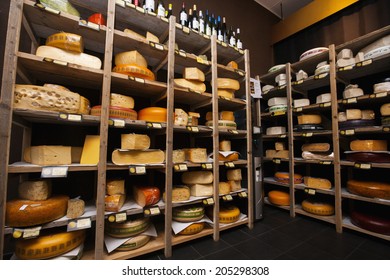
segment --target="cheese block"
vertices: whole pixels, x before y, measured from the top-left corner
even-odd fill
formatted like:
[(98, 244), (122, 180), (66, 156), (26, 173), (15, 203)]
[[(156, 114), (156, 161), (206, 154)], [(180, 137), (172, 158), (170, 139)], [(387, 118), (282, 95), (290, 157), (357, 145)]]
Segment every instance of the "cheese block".
[(115, 149), (112, 154), (112, 162), (117, 165), (126, 165), (149, 164), (160, 164), (164, 163), (165, 159), (165, 153), (161, 150), (147, 150), (143, 151), (131, 150), (121, 150)]
[(321, 103), (330, 102), (331, 100), (331, 95), (330, 93), (327, 93), (319, 95), (316, 97), (316, 102), (317, 104)]
[(352, 50), (348, 49), (342, 49), (337, 55), (337, 59), (348, 59), (353, 57), (353, 53)]
[(159, 38), (150, 32), (148, 30), (146, 33), (146, 39), (151, 42), (159, 43)]
[(106, 222), (105, 227), (105, 232), (110, 236), (117, 238), (125, 238), (135, 236), (140, 234), (148, 229), (150, 225), (150, 220), (146, 217), (141, 217), (143, 218), (138, 218), (133, 220), (129, 220), (125, 222), (121, 223), (114, 223)]
[(217, 92), (218, 96), (221, 97), (227, 98), (229, 99), (233, 99), (235, 97), (234, 92), (235, 94), (235, 90), (225, 89), (218, 89)]
[(241, 169), (230, 169), (228, 170), (227, 171), (227, 179), (230, 180), (242, 180), (242, 174)]
[(68, 202), (66, 217), (70, 219), (74, 219), (79, 217), (83, 215), (85, 211), (85, 204), (84, 200), (80, 199), (69, 199)]
[(225, 195), (230, 193), (231, 192), (231, 188), (229, 183), (227, 182), (219, 182), (219, 195)]
[(381, 212), (376, 211), (372, 211), (372, 209), (367, 209), (367, 206), (366, 209), (354, 209), (350, 211), (350, 215), (351, 223), (358, 227), (362, 228), (368, 231), (377, 233), (389, 236), (390, 234), (390, 220), (387, 213)]
[(6, 202), (6, 207), (5, 224), (10, 227), (26, 227), (44, 224), (53, 221), (62, 217), (66, 215), (68, 201), (69, 197), (65, 195), (56, 195), (46, 200), (38, 201), (18, 199), (13, 200)]
[(387, 151), (387, 141), (385, 140), (354, 140), (350, 142), (350, 149), (353, 151)]
[(279, 150), (281, 151), (273, 150), (266, 150), (266, 154), (265, 157), (268, 158), (273, 158), (288, 159), (289, 157), (289, 151), (287, 150)]
[(299, 125), (306, 124), (321, 124), (322, 118), (321, 120), (321, 115), (313, 114), (305, 114), (297, 117), (298, 119), (298, 123)]
[(123, 179), (110, 179), (112, 180), (107, 180), (106, 187), (106, 193), (107, 195), (126, 194), (125, 189), (125, 180)]
[(59, 32), (61, 33), (56, 33), (51, 35), (47, 37), (45, 45), (49, 46), (54, 47), (69, 51), (80, 53), (82, 53), (84, 49), (84, 45), (83, 40), (81, 36), (76, 34), (64, 32)]
[[(275, 181), (283, 183), (288, 184), (290, 179), (290, 174), (287, 172), (276, 172), (274, 175)], [(300, 184), (301, 182), (302, 184), (303, 176), (297, 173), (294, 173), (294, 183), (296, 184)]]
[(36, 51), (36, 56), (49, 59), (65, 62), (95, 69), (101, 69), (102, 64), (101, 60), (97, 57), (88, 54), (72, 52), (49, 46), (39, 46)]
[(155, 76), (153, 72), (146, 67), (141, 66), (136, 64), (117, 64), (113, 69), (112, 71), (118, 73), (127, 75), (133, 77), (140, 78), (153, 81), (155, 80)]
[(200, 232), (204, 229), (205, 225), (204, 221), (199, 223), (194, 223), (190, 225), (178, 233), (180, 235), (191, 235), (196, 234)]
[(188, 161), (195, 163), (202, 163), (207, 162), (207, 149), (205, 148), (185, 148), (187, 149), (183, 149), (185, 153), (185, 160)]
[(186, 155), (184, 150), (173, 150), (172, 157), (172, 162), (175, 163), (182, 163), (186, 161)]
[(288, 105), (277, 105), (275, 106), (269, 107), (269, 111), (270, 113), (279, 112), (286, 112), (288, 107), (286, 106)]
[(25, 181), (19, 184), (18, 189), (18, 194), (20, 199), (29, 200), (35, 201), (46, 200), (51, 196), (52, 189), (52, 185), (50, 180), (33, 180), (31, 181)]
[(188, 121), (187, 125), (190, 126), (198, 126), (198, 119), (200, 118), (200, 114), (195, 112), (188, 112)]
[(303, 80), (308, 78), (308, 74), (304, 71), (303, 70), (299, 70), (296, 75), (296, 81), (298, 81)]
[(132, 150), (146, 150), (150, 148), (150, 138), (148, 135), (144, 134), (136, 134), (133, 133), (129, 134), (121, 134), (121, 149)]
[(213, 184), (192, 184), (194, 185), (190, 185), (190, 188), (191, 196), (200, 197), (212, 196), (213, 194)]
[(390, 116), (390, 103), (385, 103), (387, 104), (383, 104), (380, 108), (381, 117), (382, 116)]
[[(131, 109), (126, 109), (128, 108), (110, 106), (109, 109), (109, 118), (117, 119), (115, 118), (122, 119), (137, 120), (137, 112)], [(99, 105), (100, 106), (95, 106), (91, 108), (91, 113), (89, 114), (96, 116), (100, 116), (101, 114), (101, 106)]]
[(224, 224), (228, 223), (232, 223), (237, 222), (240, 216), (240, 211), (238, 207), (233, 205), (221, 205), (219, 213), (219, 222)]
[(76, 93), (70, 91), (55, 87), (28, 85), (20, 85), (16, 84), (14, 90), (14, 108), (40, 111), (59, 112), (75, 114), (89, 114), (89, 101), (85, 98)]
[(356, 61), (356, 60), (353, 56), (352, 58), (344, 59), (338, 59), (336, 63), (336, 67), (341, 68), (341, 67), (345, 67), (351, 65), (355, 65)]
[(304, 179), (304, 183), (308, 188), (315, 189), (330, 189), (332, 188), (332, 184), (331, 183), (328, 179), (311, 177), (309, 176), (305, 176)]
[(187, 171), (189, 172), (184, 172), (181, 177), (182, 182), (185, 184), (211, 184), (213, 181), (213, 173), (210, 171)]
[(223, 89), (232, 90), (236, 91), (240, 89), (240, 85), (238, 81), (233, 79), (227, 78), (217, 78), (217, 88), (219, 89)]
[(134, 100), (132, 97), (120, 94), (115, 93), (111, 93), (110, 96), (110, 106), (116, 107), (120, 107), (130, 109), (134, 109)]
[(381, 83), (376, 84), (375, 83), (373, 87), (374, 93), (384, 92), (386, 92), (390, 91), (390, 81), (386, 81)]
[(280, 105), (287, 105), (287, 97), (275, 97), (268, 100), (268, 106), (270, 107)]
[(294, 99), (293, 102), (293, 107), (296, 108), (300, 107), (309, 106), (310, 104), (310, 100), (308, 99)]
[(48, 7), (54, 9), (54, 10), (69, 14), (78, 17), (80, 17), (80, 14), (69, 1), (65, 0), (41, 0), (39, 1), (43, 6)]
[(151, 237), (147, 235), (138, 235), (128, 240), (115, 249), (117, 251), (128, 251), (135, 250), (145, 245), (150, 241)]
[(317, 200), (311, 199), (307, 199), (302, 201), (302, 209), (312, 214), (317, 215), (324, 216), (328, 216), (333, 215), (335, 210), (333, 205), (332, 205), (328, 203)]
[(278, 126), (274, 127), (271, 127), (267, 128), (266, 133), (266, 135), (277, 135), (286, 133), (286, 127)]
[(347, 108), (346, 113), (347, 120), (357, 120), (362, 119), (362, 113), (360, 109), (348, 109)]
[(193, 206), (186, 206), (176, 207), (172, 209), (172, 219), (179, 222), (192, 222), (197, 221), (203, 218), (205, 213), (205, 211), (204, 207), (200, 205), (200, 206), (195, 205)]
[(347, 183), (347, 190), (352, 193), (355, 194), (366, 197), (375, 198), (385, 199), (389, 200), (390, 198), (390, 185), (389, 183), (370, 181), (348, 180)]
[(134, 50), (132, 51), (128, 51), (119, 53), (115, 55), (115, 65), (125, 65), (130, 64), (137, 65), (142, 67), (147, 68), (148, 64), (146, 60), (138, 51)]
[(390, 35), (387, 35), (377, 40), (360, 50), (361, 53), (362, 51), (365, 55), (365, 59), (372, 58), (374, 58), (380, 55), (380, 53), (376, 54), (375, 51), (382, 48), (389, 47), (390, 45)]
[[(237, 124), (233, 121), (219, 120), (218, 123), (218, 128), (221, 129), (225, 129), (236, 130), (237, 128)], [(213, 127), (213, 121), (207, 121), (205, 124), (206, 126)]]
[(268, 198), (269, 202), (275, 205), (282, 206), (289, 206), (290, 204), (290, 196), (288, 192), (282, 191), (273, 190), (268, 193)]
[(90, 164), (94, 165), (98, 164), (99, 160), (100, 142), (100, 136), (98, 135), (87, 135), (85, 139), (85, 140), (81, 157), (80, 164)]
[[(188, 186), (182, 185), (177, 185), (172, 187), (172, 202), (175, 203), (189, 200), (190, 198), (191, 192), (190, 194), (190, 189)], [(165, 196), (165, 191), (163, 197), (164, 201), (166, 201)]]
[(275, 142), (275, 150), (278, 151), (286, 150), (286, 146), (284, 142)]
[(156, 123), (162, 122), (166, 122), (167, 120), (167, 110), (166, 108), (158, 107), (147, 107), (138, 111), (138, 120), (142, 120), (150, 122), (158, 122)]
[(223, 111), (219, 112), (219, 120), (232, 121), (234, 122), (235, 121), (234, 112), (232, 111)]
[(363, 62), (365, 60), (364, 55), (364, 53), (362, 52), (358, 52), (355, 57), (355, 61), (356, 63)]
[(275, 78), (275, 82), (279, 84), (279, 86), (283, 84), (285, 84), (286, 78), (286, 74), (283, 73), (278, 75)]
[(25, 149), (24, 156), (25, 161), (33, 164), (45, 166), (54, 165), (68, 165), (72, 163), (71, 152), (71, 146), (49, 146), (43, 145), (41, 146), (32, 146)]
[(219, 150), (222, 151), (231, 151), (231, 141), (229, 140), (223, 140), (219, 142)]
[(78, 231), (63, 232), (45, 233), (36, 238), (28, 239), (17, 239), (15, 242), (15, 254), (19, 259), (26, 260), (37, 260), (53, 258), (64, 254), (80, 246), (84, 242), (86, 233), (85, 230), (76, 230)]
[(238, 69), (238, 65), (237, 62), (233, 61), (230, 61), (226, 66), (234, 69)]
[(158, 187), (154, 186), (135, 186), (133, 190), (133, 196), (136, 203), (142, 207), (149, 206), (157, 203), (160, 199), (161, 195), (160, 190)]
[(305, 143), (307, 144), (303, 144), (301, 148), (302, 151), (315, 152), (328, 152), (330, 149), (330, 144), (326, 143)]
[(334, 153), (332, 152), (315, 152), (303, 151), (302, 153), (302, 157), (303, 159), (314, 160), (326, 161), (330, 161), (334, 160)]
[(362, 116), (362, 120), (375, 120), (375, 114), (374, 110), (361, 110)]
[(347, 120), (346, 112), (339, 112), (338, 115), (338, 122), (346, 122)]
[(231, 185), (230, 186), (232, 192), (237, 191), (242, 189), (241, 185), (241, 181), (240, 180), (238, 181), (234, 181), (230, 180), (227, 182)]
[(182, 126), (186, 126), (188, 123), (188, 114), (183, 110), (179, 108), (176, 108), (174, 112), (174, 125)]
[(113, 195), (106, 195), (105, 198), (105, 211), (110, 212), (119, 212), (122, 207), (123, 206), (126, 199), (126, 195), (124, 194), (115, 194)]
[(191, 80), (195, 81), (204, 82), (205, 80), (205, 76), (203, 72), (199, 69), (195, 67), (185, 67), (183, 73), (183, 78), (187, 80)]
[(357, 97), (364, 95), (364, 94), (363, 90), (358, 87), (358, 85), (348, 85), (343, 92), (343, 98), (345, 99)]
[(206, 85), (202, 82), (201, 82), (194, 80), (189, 80), (181, 78), (175, 78), (174, 81), (175, 85), (181, 87), (189, 89), (196, 92), (203, 93), (206, 91)]
[(237, 152), (233, 152), (228, 155), (225, 155), (220, 152), (219, 153), (219, 161), (235, 161), (239, 159), (239, 153)]
[(141, 41), (146, 40), (146, 37), (139, 34), (131, 30), (126, 28), (125, 30), (124, 28), (124, 33), (131, 35), (131, 37)]

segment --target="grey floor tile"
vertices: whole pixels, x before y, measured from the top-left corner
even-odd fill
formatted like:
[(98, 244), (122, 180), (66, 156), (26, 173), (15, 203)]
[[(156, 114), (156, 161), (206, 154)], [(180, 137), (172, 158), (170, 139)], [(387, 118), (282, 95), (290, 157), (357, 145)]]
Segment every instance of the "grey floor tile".
[(163, 260), (169, 259), (167, 260), (194, 260), (199, 258), (203, 256), (197, 252), (191, 245), (191, 242), (188, 242), (188, 243), (180, 245), (173, 246), (172, 251), (172, 256), (168, 258), (165, 257), (164, 254), (159, 254), (159, 258)]
[(242, 231), (246, 233), (251, 236), (257, 236), (263, 234), (272, 230), (272, 227), (268, 226), (269, 225), (264, 224), (262, 220), (255, 221), (253, 229), (250, 229), (247, 227), (242, 228)]
[(220, 234), (220, 238), (228, 244), (229, 244), (232, 246), (238, 244), (247, 240), (253, 236), (250, 235), (246, 232), (242, 230), (237, 228), (238, 229), (233, 229), (225, 231), (222, 231)]
[(253, 238), (233, 247), (245, 255), (250, 259), (263, 260), (271, 260), (282, 254), (283, 252), (277, 248), (270, 245), (262, 241), (257, 238)]
[(302, 243), (302, 244), (286, 252), (286, 254), (290, 255), (293, 258), (299, 260), (330, 260), (337, 259), (332, 255), (322, 250), (317, 247), (307, 243)]
[(209, 236), (196, 240), (194, 240), (191, 245), (201, 256), (203, 256), (217, 252), (225, 249), (230, 246), (228, 243), (221, 239), (218, 241), (214, 241), (211, 236)]
[(211, 254), (204, 256), (204, 259), (209, 260), (246, 260), (249, 258), (243, 254), (232, 247), (229, 247), (225, 249), (212, 254)]
[(363, 244), (358, 248), (365, 251), (374, 257), (371, 259), (385, 259), (390, 260), (390, 242), (378, 238), (372, 237), (363, 242)]
[(268, 244), (281, 250), (282, 251), (286, 251), (291, 249), (294, 247), (298, 246), (301, 242), (300, 238), (295, 238), (285, 234), (277, 230), (273, 230), (268, 232), (257, 237), (260, 240)]

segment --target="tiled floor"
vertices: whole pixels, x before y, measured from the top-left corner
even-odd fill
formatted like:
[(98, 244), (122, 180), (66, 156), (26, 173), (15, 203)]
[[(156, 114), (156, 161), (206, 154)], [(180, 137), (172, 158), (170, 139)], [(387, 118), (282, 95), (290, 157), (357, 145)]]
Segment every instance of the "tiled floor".
[[(197, 259), (222, 259), (239, 260), (252, 259), (275, 260), (340, 260), (344, 259), (355, 260), (390, 260), (390, 242), (353, 231), (345, 229), (342, 234), (338, 234), (333, 225), (303, 216), (299, 216), (291, 219), (288, 212), (267, 205), (264, 210), (264, 219), (256, 222), (254, 227), (251, 231), (245, 226), (221, 232), (220, 241), (214, 242), (210, 236), (173, 247), (173, 255), (170, 259), (192, 260)], [(156, 260), (165, 258), (162, 252), (142, 256), (136, 259), (143, 259)]]

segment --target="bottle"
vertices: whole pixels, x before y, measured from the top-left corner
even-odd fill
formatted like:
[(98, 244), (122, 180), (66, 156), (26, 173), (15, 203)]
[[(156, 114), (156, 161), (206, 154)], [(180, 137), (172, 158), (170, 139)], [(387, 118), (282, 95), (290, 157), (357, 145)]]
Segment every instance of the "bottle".
[(212, 15), (212, 35), (218, 35), (217, 32), (217, 19), (215, 19)]
[(166, 17), (169, 18), (170, 18), (170, 17), (172, 14), (172, 5), (173, 4), (169, 3), (168, 8), (168, 10), (166, 10)]
[(236, 37), (235, 36), (236, 40), (236, 45), (238, 49), (242, 49), (243, 48), (242, 43), (240, 37), (240, 30), (241, 29), (237, 28)]
[(199, 32), (200, 34), (204, 34), (205, 32), (205, 22), (202, 11), (200, 9), (199, 14)]
[(229, 45), (233, 46), (234, 48), (236, 45), (236, 36), (234, 30), (233, 32), (233, 28), (231, 25), (229, 33)]
[(133, 4), (136, 6), (140, 6), (139, 0), (133, 0)]
[(157, 15), (161, 17), (165, 17), (166, 15), (165, 5), (164, 4), (162, 0), (159, 0), (157, 6)]
[(185, 9), (185, 4), (183, 1), (182, 8), (182, 9), (180, 13), (180, 24), (183, 26), (187, 26), (188, 17), (187, 13)]
[(217, 39), (222, 42), (223, 42), (223, 35), (222, 31), (223, 33), (222, 29), (221, 18), (222, 17), (218, 16), (217, 25)]
[(193, 15), (192, 12), (192, 8), (190, 8), (188, 13), (188, 17), (187, 26), (190, 28), (192, 28), (192, 19)]
[(193, 30), (199, 31), (199, 19), (197, 13), (197, 7), (194, 3), (193, 7), (192, 20), (192, 24), (191, 26)]
[(147, 11), (149, 11), (154, 12), (155, 8), (155, 1), (153, 0), (145, 0), (144, 5), (145, 7), (143, 8)]
[(228, 43), (229, 43), (228, 40), (227, 32), (226, 19), (227, 18), (223, 17), (222, 22), (222, 27), (221, 25), (222, 30), (223, 42)]
[(206, 11), (205, 30), (205, 34), (209, 36), (213, 35), (212, 34), (211, 18), (211, 16), (207, 16), (207, 12)]

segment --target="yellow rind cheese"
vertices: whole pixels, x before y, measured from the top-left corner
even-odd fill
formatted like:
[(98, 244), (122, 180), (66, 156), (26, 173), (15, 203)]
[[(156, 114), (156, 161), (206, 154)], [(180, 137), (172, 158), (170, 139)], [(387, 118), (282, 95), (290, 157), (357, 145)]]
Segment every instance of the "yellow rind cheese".
[(165, 160), (165, 153), (161, 150), (147, 150), (143, 151), (131, 150), (122, 150), (122, 151), (117, 149), (113, 151), (112, 156), (112, 162), (117, 165), (121, 165), (144, 164), (162, 164)]
[(235, 97), (234, 92), (235, 94), (235, 90), (227, 89), (218, 89), (217, 92), (218, 96), (227, 98), (232, 99)]
[(305, 176), (304, 179), (304, 183), (308, 188), (315, 189), (330, 189), (332, 188), (332, 184), (331, 183), (328, 179), (311, 177), (309, 176)]
[(317, 215), (324, 216), (328, 216), (333, 215), (335, 210), (333, 205), (329, 204), (329, 203), (317, 201), (307, 199), (303, 201), (302, 202), (302, 209), (312, 214)]
[(237, 222), (240, 216), (240, 211), (238, 207), (233, 205), (225, 205), (220, 207), (219, 216), (219, 222), (222, 223), (232, 223)]
[(289, 206), (290, 204), (290, 197), (289, 193), (282, 191), (273, 190), (268, 193), (268, 199), (270, 203), (280, 206)]
[(65, 50), (80, 53), (82, 53), (84, 49), (84, 45), (82, 37), (80, 35), (71, 33), (63, 32), (59, 32), (61, 33), (56, 33), (51, 35), (47, 37), (45, 45), (55, 47)]
[(98, 135), (86, 135), (83, 148), (81, 157), (80, 164), (90, 164), (94, 165), (98, 164), (99, 160), (100, 152), (99, 154), (100, 148), (100, 136)]
[(207, 149), (205, 148), (186, 148), (184, 149), (183, 149), (185, 153), (185, 157), (186, 161), (189, 161), (195, 163), (202, 163), (207, 162)]
[(151, 237), (147, 235), (139, 235), (130, 239), (122, 244), (117, 248), (114, 250), (119, 251), (128, 251), (135, 250), (145, 245), (150, 241)]
[(181, 87), (189, 89), (200, 93), (204, 93), (206, 90), (206, 85), (202, 82), (184, 79), (185, 78), (175, 78), (174, 81), (175, 85)]
[(350, 142), (350, 149), (353, 151), (387, 151), (387, 141), (385, 140), (354, 140)]
[(182, 182), (185, 184), (191, 185), (194, 184), (211, 184), (213, 181), (213, 173), (210, 171), (187, 171), (189, 172), (184, 172), (181, 177)]
[(299, 125), (308, 124), (321, 124), (322, 120), (321, 115), (311, 114), (305, 114), (307, 115), (302, 115), (298, 116), (298, 123)]
[(133, 220), (129, 220), (125, 222), (121, 223), (112, 223), (106, 222), (105, 229), (106, 233), (110, 236), (118, 238), (125, 238), (138, 235), (139, 234), (145, 231), (149, 228), (150, 224), (150, 219), (146, 217), (142, 218), (140, 218)]
[(231, 191), (231, 187), (229, 183), (227, 182), (219, 182), (219, 195), (225, 195), (230, 193)]
[(236, 91), (240, 89), (240, 85), (238, 81), (233, 79), (227, 78), (218, 78), (217, 81), (217, 88), (219, 89), (223, 89), (234, 90)]
[(126, 194), (115, 194), (111, 195), (106, 195), (105, 198), (105, 211), (110, 212), (119, 212), (123, 205), (124, 205), (126, 198)]
[(203, 222), (199, 223), (194, 223), (190, 225), (178, 233), (180, 235), (191, 235), (196, 234), (200, 232), (204, 229), (205, 225), (205, 223)]
[(148, 108), (141, 109), (138, 113), (138, 120), (142, 120), (152, 122), (166, 122), (167, 118), (167, 110), (166, 108), (158, 107), (146, 107)]
[(183, 73), (183, 78), (187, 80), (203, 82), (205, 81), (205, 76), (203, 72), (199, 69), (195, 67), (185, 67)]
[(116, 66), (121, 65), (133, 64), (136, 65), (146, 68), (147, 68), (148, 64), (146, 60), (138, 51), (134, 50), (135, 51), (128, 51), (119, 53), (115, 55), (115, 64)]
[(123, 179), (110, 179), (112, 180), (107, 180), (106, 187), (106, 194), (108, 195), (125, 194), (125, 180)]
[(229, 140), (223, 140), (219, 142), (219, 150), (222, 151), (231, 151), (231, 141)]
[(127, 75), (133, 77), (140, 78), (153, 81), (155, 80), (155, 76), (153, 72), (146, 67), (141, 66), (137, 64), (117, 64), (113, 69), (112, 71), (118, 73)]

